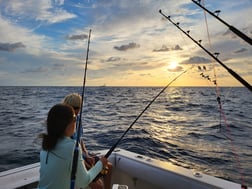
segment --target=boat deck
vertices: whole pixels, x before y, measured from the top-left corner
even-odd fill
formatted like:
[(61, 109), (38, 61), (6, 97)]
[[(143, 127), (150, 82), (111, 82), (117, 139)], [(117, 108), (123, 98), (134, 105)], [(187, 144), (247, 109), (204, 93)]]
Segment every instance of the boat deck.
[[(127, 185), (129, 189), (175, 189), (222, 189), (241, 189), (241, 185), (239, 184), (228, 181), (200, 173), (187, 169), (173, 165), (169, 163), (154, 159), (121, 149), (118, 149), (113, 152), (109, 158), (110, 162), (113, 164), (112, 183), (113, 184)], [(23, 189), (29, 189), (36, 188), (39, 178), (39, 162), (18, 168), (6, 171), (0, 173), (0, 181), (1, 189), (12, 189), (16, 188)], [(104, 154), (108, 151), (103, 150), (98, 152), (100, 154)]]

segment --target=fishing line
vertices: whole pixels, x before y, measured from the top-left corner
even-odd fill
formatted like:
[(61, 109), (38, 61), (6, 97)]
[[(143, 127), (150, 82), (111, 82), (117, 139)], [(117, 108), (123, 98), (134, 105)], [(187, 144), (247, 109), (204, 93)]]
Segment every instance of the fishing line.
[(74, 152), (73, 160), (72, 165), (70, 189), (74, 189), (75, 187), (76, 174), (78, 161), (79, 151), (80, 132), (81, 126), (82, 120), (81, 122), (82, 114), (84, 97), (86, 81), (87, 65), (88, 60), (89, 48), (91, 33), (91, 29), (89, 30), (88, 43), (86, 56), (86, 60), (85, 64), (83, 80), (82, 91), (82, 95), (80, 111), (79, 121), (77, 127), (77, 135), (75, 147)]
[[(176, 23), (171, 20), (170, 16), (167, 16), (163, 14), (161, 10), (159, 10), (160, 14), (162, 15), (166, 18), (175, 26), (181, 31), (188, 37), (196, 44), (200, 47), (217, 62), (223, 67), (235, 78), (252, 92), (252, 86), (239, 75), (235, 72), (229, 68), (217, 58), (218, 54), (217, 53), (215, 57), (212, 53), (211, 53), (205, 48), (201, 45), (201, 40), (197, 41), (189, 35), (189, 31), (186, 32), (180, 27), (178, 22)], [(236, 155), (235, 157), (238, 164), (242, 181), (242, 183), (241, 187), (247, 187), (243, 184), (244, 182), (241, 166), (240, 168), (240, 162), (238, 156), (234, 147), (233, 142), (232, 144), (232, 150)], [(227, 127), (227, 130), (230, 135), (231, 142), (232, 141), (234, 140), (231, 137), (230, 130), (229, 132), (229, 127)], [(220, 102), (220, 97), (217, 97), (217, 100), (219, 104)], [(222, 111), (222, 117), (223, 115), (226, 123), (226, 119)]]
[[(221, 96), (220, 89), (218, 85), (218, 81), (215, 67), (213, 62), (210, 62), (213, 64), (214, 78), (214, 80), (217, 82), (214, 82), (216, 95), (216, 99), (218, 103), (219, 107), (219, 128), (221, 133), (222, 123), (222, 116), (226, 121), (226, 119), (223, 109), (223, 104), (221, 100)], [(207, 36), (210, 49), (212, 49), (212, 46), (210, 36), (208, 24), (206, 13), (205, 9), (204, 11), (203, 9), (204, 13), (205, 23), (207, 31)], [(231, 138), (223, 133), (222, 133), (224, 137), (225, 137), (229, 140), (233, 141), (232, 138)], [(202, 0), (202, 3), (205, 8), (204, 1), (205, 0)], [(225, 122), (225, 126), (227, 126), (227, 122), (225, 121), (223, 122)]]
[[(217, 74), (216, 73), (215, 67), (213, 62), (211, 62), (213, 66), (214, 78), (215, 82), (214, 83), (215, 85), (216, 99), (218, 103), (219, 107), (219, 128), (221, 132), (221, 122), (222, 124), (221, 120), (222, 120), (221, 118), (222, 110), (223, 112), (221, 100), (220, 90), (218, 86)], [(209, 30), (207, 18), (206, 12), (204, 9), (203, 13), (204, 12), (205, 23), (207, 31), (207, 36), (210, 49), (212, 49), (212, 45), (211, 43)], [(204, 0), (202, 2), (203, 6), (205, 6), (204, 4)], [(225, 134), (224, 136), (226, 137)]]
[(180, 27), (178, 22), (176, 23), (171, 20), (170, 16), (167, 16), (163, 14), (161, 10), (159, 10), (160, 14), (162, 15), (168, 20), (181, 31), (196, 44), (202, 49), (210, 56), (224, 68), (236, 79), (247, 88), (252, 92), (252, 86), (238, 74), (228, 67), (217, 58), (217, 55), (219, 54), (215, 54), (215, 55), (210, 52), (205, 48), (201, 45), (202, 40), (197, 41), (193, 38), (191, 36), (189, 33), (189, 31), (186, 32)]
[[(206, 11), (204, 11), (204, 15), (205, 21), (207, 32), (207, 36), (210, 49), (212, 49), (212, 44), (211, 42), (209, 30), (207, 17), (206, 15)], [(212, 61), (214, 74), (214, 78), (216, 81), (215, 85), (216, 87), (216, 91), (217, 97), (220, 96), (220, 93), (217, 80), (217, 76), (214, 64)], [(204, 4), (204, 0), (203, 1), (203, 6)]]
[[(226, 137), (231, 143), (231, 149), (234, 154), (234, 156), (236, 160), (236, 164), (238, 165), (238, 169), (240, 173), (241, 181), (242, 185), (244, 185), (244, 181), (243, 170), (241, 166), (239, 156), (234, 145), (234, 140), (232, 137), (230, 128), (227, 122), (227, 119), (223, 109), (223, 104), (221, 100), (221, 96), (219, 87), (218, 85), (216, 71), (214, 65), (213, 67), (214, 74), (215, 80), (216, 80), (215, 85), (217, 100), (219, 107), (219, 113), (220, 113), (219, 117), (220, 127), (220, 131), (224, 137)], [(211, 50), (212, 48), (212, 46), (210, 38), (209, 30), (206, 13), (207, 12), (206, 9), (203, 9), (204, 13), (206, 27), (207, 31), (208, 41), (210, 48)], [(222, 117), (224, 120), (224, 124), (226, 128), (227, 132), (227, 136), (226, 134), (221, 132), (221, 125)], [(202, 2), (202, 6), (199, 7), (205, 7), (204, 2), (204, 0)], [(193, 0), (192, 1), (198, 5), (201, 2), (198, 3)]]
[(234, 154), (234, 157), (236, 161), (236, 163), (238, 167), (239, 172), (241, 177), (241, 182), (243, 186), (245, 186), (244, 182), (245, 183), (244, 179), (243, 170), (244, 169), (242, 169), (240, 161), (239, 156), (236, 150), (234, 143), (234, 139), (232, 137), (230, 128), (228, 124), (227, 125), (227, 120), (225, 116), (224, 111), (221, 112), (224, 119), (227, 131), (227, 135), (229, 136), (225, 136), (231, 141), (231, 150)]
[(150, 106), (168, 87), (175, 81), (184, 74), (188, 71), (193, 68), (193, 66), (189, 68), (181, 73), (177, 76), (164, 87), (148, 104), (143, 110), (130, 125), (127, 129), (122, 135), (116, 142), (109, 150), (105, 155), (105, 156), (107, 159), (114, 150), (123, 138), (132, 127), (142, 115)]
[[(194, 3), (207, 12), (215, 18), (225, 25), (234, 33), (242, 39), (251, 45), (252, 45), (252, 39), (250, 38), (242, 32), (233, 26), (230, 25), (219, 17), (218, 16), (220, 12), (220, 10), (218, 10), (213, 13), (200, 4), (200, 1), (202, 0), (198, 0), (198, 2), (194, 0), (192, 0), (193, 2)], [(218, 15), (215, 15), (216, 14)]]

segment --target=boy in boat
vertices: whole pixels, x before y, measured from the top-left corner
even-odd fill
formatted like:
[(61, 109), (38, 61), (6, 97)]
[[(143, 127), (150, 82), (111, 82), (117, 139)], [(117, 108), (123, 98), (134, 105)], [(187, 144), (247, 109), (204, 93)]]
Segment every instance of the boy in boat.
[[(61, 104), (57, 104), (51, 108), (48, 114), (47, 119), (47, 133), (42, 133), (42, 149), (40, 153), (40, 178), (38, 188), (41, 189), (54, 189), (58, 188), (63, 189), (70, 189), (70, 184), (72, 168), (73, 154), (75, 147), (76, 141), (70, 138), (74, 134), (76, 121), (76, 116), (74, 111), (72, 107), (68, 105)], [(80, 151), (78, 159), (77, 169), (76, 173), (75, 186), (82, 188), (86, 188), (92, 181), (108, 163), (107, 159), (103, 157), (88, 171), (85, 166), (84, 161), (82, 157), (82, 152)]]
[[(106, 165), (105, 170), (106, 174), (103, 175), (103, 182), (101, 179), (97, 179), (88, 185), (92, 188), (90, 189), (101, 189), (105, 188), (106, 189), (110, 189), (111, 187), (111, 180), (112, 168), (112, 164), (108, 162), (107, 167)], [(100, 159), (96, 156), (90, 155), (87, 150), (84, 143), (83, 138), (82, 140), (83, 134), (83, 129), (81, 123), (80, 126), (80, 142), (83, 155), (83, 159), (85, 160), (85, 164), (87, 169), (90, 169), (95, 163), (95, 162)], [(77, 93), (71, 93), (64, 98), (63, 103), (64, 104), (70, 105), (74, 110), (76, 115), (81, 116), (79, 115), (78, 115), (80, 110), (82, 101), (82, 97)], [(78, 120), (80, 119), (77, 119), (76, 126), (76, 131), (73, 136), (73, 140), (77, 138), (77, 126), (79, 125)]]

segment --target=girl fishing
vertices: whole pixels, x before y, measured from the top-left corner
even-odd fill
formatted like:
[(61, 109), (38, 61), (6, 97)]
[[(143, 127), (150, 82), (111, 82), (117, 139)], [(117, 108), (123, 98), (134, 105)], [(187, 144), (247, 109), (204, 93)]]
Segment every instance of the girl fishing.
[[(70, 138), (74, 134), (75, 130), (76, 115), (75, 114), (73, 108), (67, 105), (59, 104), (52, 107), (49, 112), (47, 119), (47, 133), (42, 135), (43, 140), (42, 143), (42, 149), (40, 155), (40, 172), (39, 189), (54, 189), (58, 188), (65, 189), (69, 189), (72, 167), (73, 159), (73, 155), (76, 141)], [(75, 185), (80, 188), (84, 188), (88, 186), (92, 181), (101, 171), (107, 164), (107, 159), (103, 157), (87, 172), (82, 156), (82, 152), (80, 150), (79, 154), (75, 181)]]

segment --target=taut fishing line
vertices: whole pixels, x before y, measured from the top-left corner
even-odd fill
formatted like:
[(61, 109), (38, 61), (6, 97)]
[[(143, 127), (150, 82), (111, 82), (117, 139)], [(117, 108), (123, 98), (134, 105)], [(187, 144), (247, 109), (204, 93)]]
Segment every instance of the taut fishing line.
[(215, 18), (225, 25), (234, 33), (249, 44), (252, 45), (252, 39), (236, 28), (234, 26), (230, 25), (219, 17), (220, 10), (218, 10), (213, 13), (200, 4), (201, 0), (198, 0), (198, 2), (194, 0), (192, 0), (194, 3), (207, 12)]
[(117, 141), (109, 150), (105, 155), (105, 156), (107, 159), (114, 150), (123, 138), (132, 127), (142, 115), (151, 105), (169, 86), (180, 77), (189, 70), (193, 68), (193, 66), (189, 68), (181, 73), (177, 76), (164, 87), (148, 104), (143, 110), (137, 117), (130, 125), (127, 129)]
[[(222, 119), (221, 118), (223, 109), (222, 108), (221, 96), (219, 86), (218, 88), (218, 83), (217, 76), (214, 63), (212, 60), (211, 63), (213, 67), (214, 77), (214, 79), (215, 83), (214, 81), (216, 95), (216, 99), (218, 103), (219, 107), (219, 128), (221, 132), (221, 125), (222, 127), (221, 121)], [(205, 22), (207, 33), (207, 37), (209, 45), (209, 48), (212, 49), (212, 46), (210, 36), (208, 24), (206, 12), (204, 9), (204, 14)], [(204, 5), (204, 0), (202, 1), (203, 7)], [(225, 134), (224, 136), (226, 137)]]
[(224, 68), (236, 79), (243, 85), (252, 92), (252, 86), (244, 79), (238, 74), (234, 71), (228, 67), (222, 62), (217, 58), (218, 54), (213, 54), (210, 52), (204, 47), (201, 44), (202, 41), (201, 40), (197, 41), (189, 34), (189, 31), (185, 31), (180, 27), (178, 21), (176, 24), (175, 22), (171, 20), (170, 16), (165, 16), (167, 15), (163, 14), (161, 10), (159, 10), (160, 14), (162, 15), (175, 26), (181, 31), (196, 44), (210, 56)]
[[(243, 170), (241, 166), (240, 159), (234, 144), (234, 140), (231, 134), (231, 130), (227, 122), (227, 119), (225, 113), (223, 109), (223, 103), (222, 105), (220, 90), (217, 83), (217, 77), (214, 65), (213, 67), (215, 80), (216, 80), (215, 84), (217, 100), (219, 106), (220, 120), (220, 132), (230, 141), (231, 145), (231, 149), (234, 154), (234, 155), (238, 169), (240, 174), (242, 186), (246, 186), (244, 184), (244, 179)], [(201, 7), (203, 7), (204, 14), (207, 31), (208, 38), (208, 42), (210, 47), (210, 49), (212, 49), (212, 45), (211, 43), (209, 31), (208, 26), (206, 13), (207, 11), (204, 4), (204, 0), (202, 1), (202, 5), (200, 5), (200, 2), (198, 3), (193, 0), (192, 0), (194, 3)], [(226, 129), (227, 135), (226, 135), (223, 133), (222, 132), (221, 122), (222, 118), (223, 118)], [(247, 40), (247, 37), (246, 38)]]
[[(248, 89), (252, 92), (252, 86), (238, 74), (229, 68), (216, 57), (220, 54), (219, 53), (215, 53), (215, 56), (211, 53), (205, 48), (201, 45), (201, 40), (197, 41), (189, 35), (189, 31), (186, 32), (180, 27), (178, 21), (176, 24), (175, 22), (171, 20), (170, 16), (167, 16), (163, 14), (161, 10), (160, 9), (160, 14), (162, 15), (181, 31), (196, 44), (200, 47), (210, 56), (223, 67), (236, 79)], [(230, 137), (229, 138), (231, 141), (232, 146), (232, 150), (235, 154), (236, 162), (237, 162), (241, 177), (242, 182), (241, 187), (242, 188), (246, 188), (248, 187), (244, 185), (244, 181), (242, 171), (240, 164), (239, 158), (234, 147), (233, 140), (231, 136), (230, 130), (228, 126), (227, 126), (227, 130)], [(226, 125), (227, 125), (227, 122), (223, 111), (222, 110), (221, 102), (219, 94), (219, 90), (218, 92), (216, 88), (217, 98), (217, 100), (219, 104), (220, 108), (220, 120), (222, 115), (225, 121)], [(231, 30), (241, 37), (245, 35), (240, 35), (240, 33), (237, 34), (236, 31), (238, 30), (234, 29), (235, 31), (232, 30), (234, 27), (231, 26)], [(203, 7), (193, 0), (191, 0), (205, 10), (208, 11), (208, 10)], [(217, 82), (215, 77), (215, 84), (217, 88)], [(209, 32), (208, 34), (209, 42), (210, 42)], [(207, 23), (206, 19), (205, 18), (206, 24), (208, 27)]]
[[(181, 73), (177, 76), (171, 81), (156, 95), (148, 104), (136, 118), (130, 125), (127, 129), (122, 135), (109, 150), (105, 155), (104, 157), (108, 158), (120, 142), (127, 133), (133, 126), (137, 121), (143, 114), (151, 105), (169, 86), (180, 77), (188, 71), (194, 67), (195, 66), (191, 66), (191, 67)], [(96, 180), (103, 176), (102, 173), (99, 173), (97, 177), (94, 179)]]

